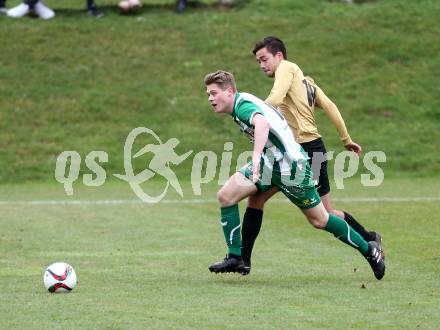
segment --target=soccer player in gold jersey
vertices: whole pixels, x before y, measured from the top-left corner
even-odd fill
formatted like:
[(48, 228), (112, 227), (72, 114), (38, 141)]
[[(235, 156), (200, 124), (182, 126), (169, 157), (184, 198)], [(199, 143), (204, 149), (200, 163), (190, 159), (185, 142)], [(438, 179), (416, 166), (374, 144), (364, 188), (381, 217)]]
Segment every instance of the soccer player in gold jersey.
[[(274, 78), (274, 83), (271, 91), (265, 102), (277, 108), (282, 112), (294, 134), (295, 139), (309, 155), (317, 190), (324, 206), (327, 211), (343, 219), (367, 241), (375, 241), (381, 244), (381, 236), (373, 231), (368, 231), (347, 212), (334, 209), (331, 204), (330, 193), (330, 188), (327, 170), (326, 150), (316, 125), (314, 112), (316, 107), (322, 108), (336, 127), (342, 142), (347, 150), (352, 151), (359, 155), (362, 151), (361, 146), (354, 142), (349, 135), (343, 119), (337, 107), (314, 82), (310, 77), (305, 77), (298, 65), (287, 60), (287, 53), (284, 43), (276, 37), (266, 37), (255, 45), (253, 52), (262, 71), (269, 77)], [(252, 249), (261, 227), (264, 204), (279, 190), (275, 187), (268, 191), (248, 197), (248, 205), (243, 219), (242, 232), (242, 255), (245, 265), (243, 274), (247, 274), (250, 270)]]

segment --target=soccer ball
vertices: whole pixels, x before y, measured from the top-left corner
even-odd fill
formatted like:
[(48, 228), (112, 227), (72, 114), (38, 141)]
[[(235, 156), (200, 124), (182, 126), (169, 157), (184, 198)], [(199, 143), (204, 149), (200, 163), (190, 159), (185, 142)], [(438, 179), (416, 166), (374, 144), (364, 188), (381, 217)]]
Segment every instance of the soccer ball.
[(77, 277), (75, 272), (73, 268), (69, 264), (62, 262), (58, 262), (52, 264), (48, 266), (44, 274), (44, 284), (47, 290), (52, 293), (65, 292), (70, 292), (76, 285), (77, 281)]

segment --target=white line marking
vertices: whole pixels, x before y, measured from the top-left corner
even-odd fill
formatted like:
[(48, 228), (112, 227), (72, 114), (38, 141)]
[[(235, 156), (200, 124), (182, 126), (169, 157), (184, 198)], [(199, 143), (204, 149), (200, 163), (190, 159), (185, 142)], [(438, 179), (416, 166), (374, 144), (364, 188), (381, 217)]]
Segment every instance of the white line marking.
[[(13, 200), (9, 201), (5, 200), (0, 200), (0, 206), (16, 205), (21, 206), (37, 206), (60, 205), (110, 205), (133, 204), (149, 204), (137, 199), (117, 199), (113, 200), (39, 200), (21, 201)], [(432, 197), (426, 196), (424, 197), (372, 197), (336, 198), (332, 198), (332, 201), (337, 202), (345, 202), (368, 203), (372, 202), (377, 203), (394, 203), (417, 202), (440, 202), (440, 197)], [(166, 204), (200, 204), (217, 203), (217, 199), (176, 199), (174, 200), (163, 200), (158, 203)], [(275, 199), (270, 201), (270, 203), (290, 203), (289, 199)]]

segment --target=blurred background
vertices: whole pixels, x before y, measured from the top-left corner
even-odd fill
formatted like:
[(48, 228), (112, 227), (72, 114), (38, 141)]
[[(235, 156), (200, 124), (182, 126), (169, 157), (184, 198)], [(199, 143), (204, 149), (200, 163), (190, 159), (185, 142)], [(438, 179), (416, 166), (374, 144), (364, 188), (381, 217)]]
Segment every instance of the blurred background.
[[(109, 162), (102, 166), (110, 173), (123, 173), (123, 147), (126, 136), (134, 127), (143, 126), (152, 129), (165, 141), (174, 136), (181, 141), (177, 152), (211, 150), (220, 154), (226, 141), (234, 141), (234, 156), (250, 146), (228, 119), (215, 116), (207, 101), (203, 81), (204, 74), (223, 68), (235, 74), (239, 90), (252, 93), (265, 99), (273, 83), (261, 73), (252, 53), (255, 42), (268, 35), (278, 36), (287, 44), (288, 59), (296, 63), (321, 86), (340, 109), (353, 139), (363, 146), (364, 151), (381, 150), (387, 154), (387, 164), (381, 164), (386, 177), (430, 177), (439, 173), (440, 161), (437, 142), (440, 138), (440, 45), (438, 41), (440, 2), (427, 0), (341, 1), (313, 0), (236, 0), (233, 7), (218, 6), (217, 1), (189, 1), (184, 12), (178, 15), (174, 0), (144, 0), (142, 8), (128, 15), (121, 15), (117, 1), (99, 0), (95, 3), (104, 16), (99, 19), (88, 15), (84, 0), (48, 0), (44, 3), (57, 14), (52, 20), (25, 17), (18, 19), (0, 15), (0, 183), (42, 182), (54, 182), (55, 159), (63, 150), (77, 150), (83, 158), (92, 150), (105, 150), (109, 155)], [(318, 125), (330, 151), (342, 152), (343, 148), (333, 124), (318, 110)], [(188, 161), (175, 168), (181, 179), (189, 178), (192, 163)], [(6, 7), (15, 7), (20, 1), (6, 1)], [(90, 172), (82, 162), (82, 173)]]

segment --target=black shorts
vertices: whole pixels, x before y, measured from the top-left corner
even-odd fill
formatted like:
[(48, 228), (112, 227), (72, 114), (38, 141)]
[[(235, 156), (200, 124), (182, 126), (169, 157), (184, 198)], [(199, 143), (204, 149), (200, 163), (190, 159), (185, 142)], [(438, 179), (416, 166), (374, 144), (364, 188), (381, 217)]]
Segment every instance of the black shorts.
[[(301, 143), (301, 145), (307, 153), (309, 157), (309, 162), (311, 166), (313, 175), (313, 179), (315, 183), (315, 186), (320, 196), (322, 196), (330, 192), (330, 187), (327, 169), (328, 162), (326, 158), (319, 166), (319, 162), (317, 162), (314, 167), (312, 162), (314, 153), (321, 153), (325, 158), (326, 149), (324, 144), (321, 138), (319, 138), (309, 142)], [(321, 155), (319, 154), (315, 154), (315, 159)]]

